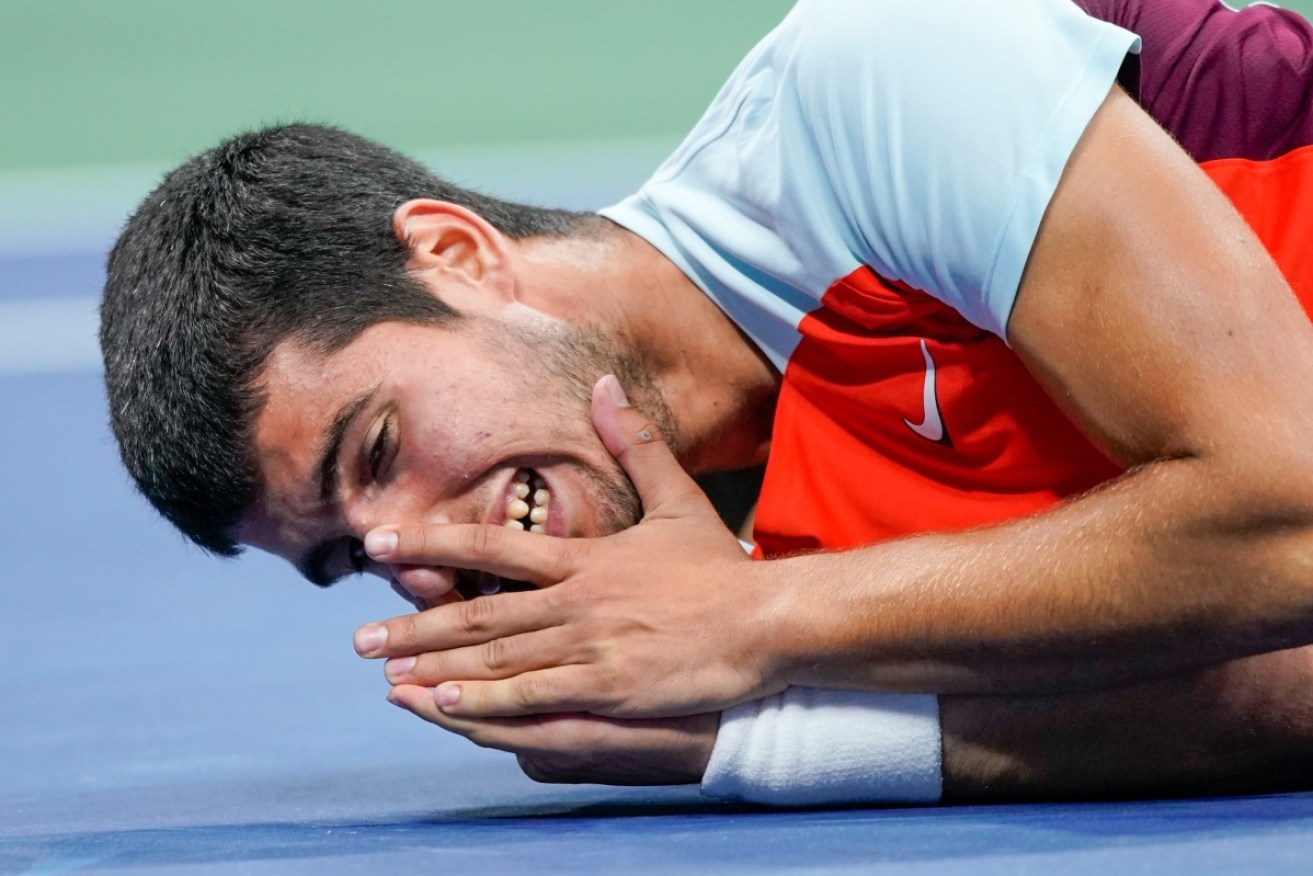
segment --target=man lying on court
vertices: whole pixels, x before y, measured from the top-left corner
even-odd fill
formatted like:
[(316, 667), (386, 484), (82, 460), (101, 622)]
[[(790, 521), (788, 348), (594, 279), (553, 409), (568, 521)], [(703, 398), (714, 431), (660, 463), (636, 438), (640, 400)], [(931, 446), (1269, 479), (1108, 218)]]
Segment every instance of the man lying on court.
[[(318, 585), (356, 571), (379, 574), (421, 611), (358, 630), (356, 649), (385, 663), (392, 702), (478, 743), (516, 752), (530, 776), (556, 781), (701, 782), (709, 794), (778, 803), (1256, 790), (1308, 784), (1313, 734), (1313, 330), (1291, 290), (1313, 297), (1313, 248), (1305, 245), (1313, 168), (1306, 23), (1270, 6), (1234, 12), (1211, 0), (1095, 2), (951, 0), (804, 2), (742, 62), (689, 138), (634, 197), (592, 216), (511, 204), (459, 189), (386, 149), (333, 129), (292, 125), (237, 137), (175, 170), (133, 215), (111, 258), (101, 329), (113, 423), (129, 470), (154, 505), (194, 541), (221, 555), (249, 544), (287, 557)], [(688, 476), (767, 463), (750, 560)]]

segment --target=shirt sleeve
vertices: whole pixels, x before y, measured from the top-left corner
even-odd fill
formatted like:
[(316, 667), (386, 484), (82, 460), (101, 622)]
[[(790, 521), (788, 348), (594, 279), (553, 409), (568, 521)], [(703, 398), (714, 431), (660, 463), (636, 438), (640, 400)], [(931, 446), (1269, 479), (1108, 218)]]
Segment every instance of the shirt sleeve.
[(1313, 75), (1313, 25), (1299, 13), (1267, 4), (1229, 5), (1219, 0), (1075, 0), (1087, 13), (1138, 33), (1144, 45), (1134, 92), (1144, 107), (1197, 162), (1231, 158), (1267, 161), (1313, 143), (1313, 115), (1308, 84)]
[(1025, 264), (1045, 211), (1074, 146), (1113, 85), (1127, 52), (1139, 50), (1135, 34), (1090, 17), (1068, 0), (1011, 0), (1005, 5), (966, 0), (807, 0), (797, 10), (793, 65), (799, 125), (785, 155), (808, 155), (823, 177), (854, 255), (883, 275), (931, 293), (977, 325), (1003, 337)]

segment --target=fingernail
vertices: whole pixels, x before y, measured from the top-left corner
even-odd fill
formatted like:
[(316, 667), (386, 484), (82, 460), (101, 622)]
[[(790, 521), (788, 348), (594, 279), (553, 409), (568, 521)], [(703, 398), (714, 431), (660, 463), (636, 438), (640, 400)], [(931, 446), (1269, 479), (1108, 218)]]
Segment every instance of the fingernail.
[(414, 656), (390, 659), (386, 662), (384, 667), (385, 675), (389, 680), (407, 675), (411, 672), (417, 662)]
[(612, 401), (619, 407), (626, 408), (631, 406), (623, 388), (617, 378), (613, 375), (607, 375), (602, 379), (606, 382), (605, 389)]
[(437, 705), (441, 708), (446, 708), (455, 705), (459, 700), (461, 692), (459, 685), (453, 684), (443, 684), (435, 688), (435, 700)]
[(388, 529), (375, 529), (367, 534), (364, 542), (365, 548), (369, 555), (375, 558), (382, 558), (389, 554), (396, 549), (399, 539), (398, 533), (394, 530)]
[(369, 624), (358, 629), (353, 639), (356, 652), (362, 656), (366, 656), (379, 650), (387, 643), (388, 632), (385, 626), (378, 624)]

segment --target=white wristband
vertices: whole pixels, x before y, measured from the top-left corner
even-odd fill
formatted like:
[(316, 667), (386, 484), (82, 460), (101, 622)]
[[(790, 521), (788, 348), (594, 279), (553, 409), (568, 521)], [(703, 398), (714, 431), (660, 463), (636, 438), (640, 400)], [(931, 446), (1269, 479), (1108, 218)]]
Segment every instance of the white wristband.
[(773, 805), (820, 805), (863, 802), (936, 803), (942, 794), (942, 758), (937, 696), (890, 694), (794, 687), (774, 696), (734, 707), (723, 712), (718, 736), (701, 786), (707, 796)]

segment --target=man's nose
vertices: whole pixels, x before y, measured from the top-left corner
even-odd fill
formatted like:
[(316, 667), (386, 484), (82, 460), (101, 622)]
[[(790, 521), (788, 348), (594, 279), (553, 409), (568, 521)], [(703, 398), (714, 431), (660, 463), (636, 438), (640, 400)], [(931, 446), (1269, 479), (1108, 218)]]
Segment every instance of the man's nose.
[[(382, 563), (371, 559), (369, 571), (389, 581), (394, 591), (421, 611), (455, 598), (456, 572), (452, 568)], [(416, 509), (404, 504), (389, 503), (380, 504), (362, 500), (345, 508), (347, 526), (361, 539), (375, 526), (391, 522), (418, 519), (425, 523), (448, 523), (452, 520), (447, 507), (432, 507), (417, 515)]]

